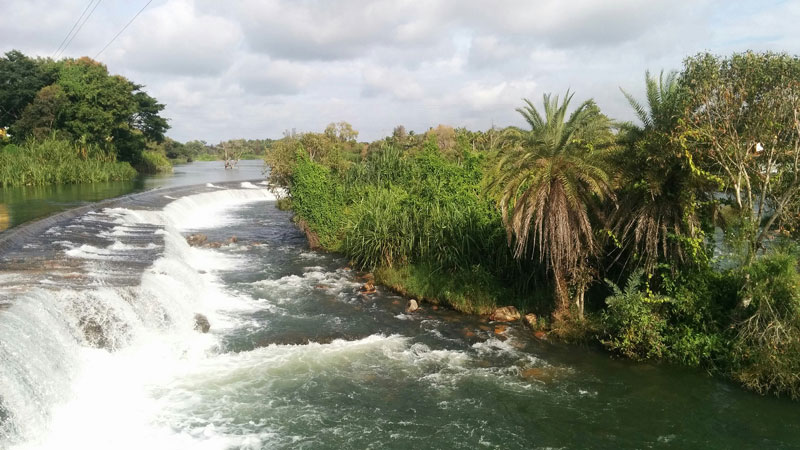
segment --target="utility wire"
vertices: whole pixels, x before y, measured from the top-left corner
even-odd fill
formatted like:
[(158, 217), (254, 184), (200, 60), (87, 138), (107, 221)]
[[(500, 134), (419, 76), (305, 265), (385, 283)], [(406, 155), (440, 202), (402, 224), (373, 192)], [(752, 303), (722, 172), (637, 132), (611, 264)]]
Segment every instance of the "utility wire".
[(81, 14), (75, 22), (72, 27), (64, 38), (61, 42), (56, 50), (51, 57), (55, 57), (55, 56), (61, 49), (64, 44), (73, 32), (78, 24), (89, 9), (95, 0), (89, 0), (89, 1), (85, 8)]
[(105, 46), (93, 57), (96, 59), (120, 36), (149, 5), (154, 0), (149, 0), (133, 17)]
[(61, 55), (66, 50), (72, 41), (77, 35), (88, 20), (99, 5), (103, 0), (98, 0), (83, 21), (77, 28), (74, 33), (66, 43), (60, 53)]

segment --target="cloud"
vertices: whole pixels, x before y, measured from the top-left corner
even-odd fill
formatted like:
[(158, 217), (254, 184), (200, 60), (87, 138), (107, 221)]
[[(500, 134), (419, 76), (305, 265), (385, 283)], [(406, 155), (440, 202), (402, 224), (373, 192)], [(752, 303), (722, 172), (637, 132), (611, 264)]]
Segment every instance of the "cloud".
[[(642, 97), (644, 70), (679, 69), (684, 58), (704, 50), (724, 54), (749, 48), (800, 53), (800, 35), (795, 30), (800, 4), (786, 1), (662, 0), (649, 1), (543, 0), (424, 0), (239, 0), (231, 3), (214, 0), (155, 0), (141, 16), (100, 57), (110, 70), (147, 86), (147, 91), (168, 106), (164, 113), (171, 118), (171, 136), (179, 140), (278, 137), (284, 129), (320, 130), (330, 121), (349, 120), (367, 141), (388, 134), (398, 123), (419, 132), (440, 123), (475, 128), (524, 124), (515, 110), (526, 97), (537, 103), (543, 92), (563, 93), (568, 87), (576, 93), (576, 103), (591, 97), (612, 117), (626, 120), (634, 117), (618, 87)], [(86, 0), (6, 0), (0, 20), (0, 52), (16, 48), (30, 55), (50, 56), (85, 6)], [(64, 54), (70, 57), (96, 54), (145, 3), (103, 1)]]
[(110, 61), (122, 63), (127, 67), (140, 72), (152, 72), (176, 75), (188, 75), (205, 76), (222, 74), (235, 62), (236, 54), (235, 50), (243, 39), (242, 33), (238, 24), (228, 19), (198, 11), (191, 0), (175, 0), (163, 4), (144, 12), (121, 39), (120, 43), (112, 49), (106, 57)]

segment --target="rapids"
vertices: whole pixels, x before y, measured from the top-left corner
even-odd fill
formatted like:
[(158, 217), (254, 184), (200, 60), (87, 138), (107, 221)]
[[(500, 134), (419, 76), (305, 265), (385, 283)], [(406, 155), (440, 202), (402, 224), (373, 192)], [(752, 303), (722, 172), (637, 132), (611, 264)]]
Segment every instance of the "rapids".
[[(790, 448), (800, 447), (800, 407), (796, 403), (753, 395), (730, 384), (692, 371), (620, 361), (590, 350), (536, 341), (520, 325), (503, 326), (424, 305), (419, 313), (403, 314), (404, 299), (381, 289), (372, 297), (358, 294), (362, 279), (339, 256), (308, 251), (303, 235), (292, 226), (289, 214), (274, 208), (274, 195), (257, 181), (217, 183), (152, 191), (73, 210), (0, 236), (0, 448), (162, 449), (361, 448)], [(209, 241), (225, 243), (218, 248), (190, 247), (184, 238), (193, 233), (206, 233)], [(207, 316), (212, 330), (206, 335), (193, 330), (197, 313)]]

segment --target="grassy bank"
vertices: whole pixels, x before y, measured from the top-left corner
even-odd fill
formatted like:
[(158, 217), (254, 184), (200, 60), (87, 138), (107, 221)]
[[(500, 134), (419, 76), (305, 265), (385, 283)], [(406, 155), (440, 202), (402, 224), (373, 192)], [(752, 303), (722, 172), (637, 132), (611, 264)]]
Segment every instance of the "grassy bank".
[(4, 187), (53, 184), (66, 184), (123, 180), (131, 179), (138, 174), (128, 162), (118, 162), (94, 145), (76, 145), (66, 140), (47, 138), (40, 141), (30, 140), (20, 146), (8, 144), (0, 149), (0, 186)]

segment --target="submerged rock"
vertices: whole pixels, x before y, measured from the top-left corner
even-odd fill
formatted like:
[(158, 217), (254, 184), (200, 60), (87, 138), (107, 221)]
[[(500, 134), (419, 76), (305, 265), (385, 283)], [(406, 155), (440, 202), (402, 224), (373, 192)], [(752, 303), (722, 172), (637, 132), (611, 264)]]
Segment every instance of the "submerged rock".
[(419, 305), (415, 299), (410, 299), (407, 304), (405, 311), (407, 313), (411, 313), (416, 311), (419, 309)]
[(229, 238), (227, 242), (229, 244), (233, 244), (238, 242), (238, 240), (237, 236), (234, 235)]
[(205, 315), (197, 313), (194, 317), (195, 322), (194, 327), (195, 330), (204, 333), (208, 333), (210, 330), (210, 324), (207, 317)]
[(490, 320), (495, 321), (500, 321), (507, 322), (519, 320), (521, 316), (518, 310), (513, 306), (507, 306), (498, 308), (494, 311), (490, 317)]
[(205, 244), (207, 242), (208, 238), (205, 234), (201, 234), (200, 233), (196, 234), (192, 234), (186, 238), (187, 243), (191, 246), (201, 246)]
[(366, 295), (370, 294), (374, 294), (376, 291), (376, 289), (372, 281), (368, 281), (360, 288), (359, 292)]

